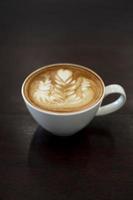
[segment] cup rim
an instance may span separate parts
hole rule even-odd
[[[45,66],[41,67],[38,68],[32,72],[27,76],[26,77],[23,82],[22,85],[21,90],[21,94],[23,98],[25,103],[27,104],[35,110],[39,111],[39,112],[51,115],[62,116],[67,116],[79,114],[86,112],[92,109],[100,103],[104,97],[105,93],[105,86],[104,82],[100,76],[94,71],[88,67],[83,66],[78,64],[70,63],[56,63],[52,64],[44,65]],[[100,81],[103,87],[103,93],[99,99],[96,103],[92,105],[87,108],[83,109],[79,111],[65,112],[57,112],[45,110],[33,105],[33,104],[30,103],[24,93],[24,88],[26,83],[29,78],[37,72],[43,70],[41,69],[52,67],[56,65],[72,65],[77,67],[82,68],[89,71],[97,77]]]

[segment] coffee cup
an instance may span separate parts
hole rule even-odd
[[[45,129],[54,134],[60,136],[67,136],[72,135],[79,131],[89,124],[95,116],[100,116],[109,114],[114,112],[118,110],[125,104],[126,100],[126,96],[124,88],[120,85],[116,84],[113,84],[106,86],[100,76],[92,70],[90,68],[75,64],[65,63],[56,63],[58,64],[53,64],[42,67],[36,70],[26,77],[22,85],[21,92],[24,101],[28,109],[35,121]],[[105,97],[111,94],[115,94],[115,93],[120,95],[115,101],[106,105],[102,106],[102,102]]]

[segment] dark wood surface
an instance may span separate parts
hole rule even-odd
[[[74,0],[69,1],[65,0],[25,0],[21,1],[15,0],[0,0],[0,7],[0,97],[0,200],[64,200],[133,200],[133,88],[133,5],[132,1],[119,0],[82,0],[78,1]],[[127,93],[127,103],[121,110],[111,115],[95,118],[89,126],[74,136],[67,138],[61,138],[50,135],[33,121],[26,108],[21,97],[20,91],[21,85],[26,75],[41,66],[59,62],[69,62],[89,66],[98,73],[99,73],[104,80],[106,85],[113,83],[118,83],[124,86]]]

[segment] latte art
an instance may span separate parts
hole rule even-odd
[[[78,110],[85,107],[90,104],[90,106],[93,102],[99,95],[100,90],[96,90],[97,88],[96,82],[92,78],[92,77],[88,71],[80,68],[79,69],[72,66],[67,66],[63,65],[65,66],[56,66],[47,68],[42,70],[41,73],[38,73],[30,79],[29,78],[29,83],[27,83],[28,93],[28,97],[31,102],[32,103],[41,108],[47,110],[59,112],[69,112]]]
[[[35,90],[33,94],[33,96],[36,101],[37,102],[41,104],[49,103],[52,104],[56,104],[56,103],[66,106],[69,104],[76,104],[81,102],[85,100],[86,99],[90,99],[91,101],[92,95],[89,90],[91,86],[89,80],[86,78],[82,77],[82,76],[77,78],[77,80],[74,80],[73,78],[73,74],[70,70],[66,70],[60,69],[56,71],[55,75],[54,84],[50,78],[50,75],[44,75],[44,78],[41,80],[36,82],[36,85]]]

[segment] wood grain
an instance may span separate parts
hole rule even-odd
[[[132,102],[133,96],[132,88],[133,84],[133,1],[115,0],[110,1],[100,0],[78,1],[74,0],[68,1],[62,0],[14,1],[5,0],[0,2],[0,87],[1,91],[0,108],[0,200],[28,200],[32,199],[59,200],[97,200],[132,200],[133,196],[133,119],[133,106]],[[95,71],[105,80],[105,84],[117,83],[124,86],[127,93],[127,103],[121,110],[113,114],[107,116],[95,118],[89,126],[71,138],[59,138],[51,135],[36,124],[31,117],[26,109],[20,94],[21,85],[25,77],[38,67],[58,62],[69,62],[91,67]],[[115,98],[111,96],[111,100]],[[111,101],[107,99],[106,102]]]

